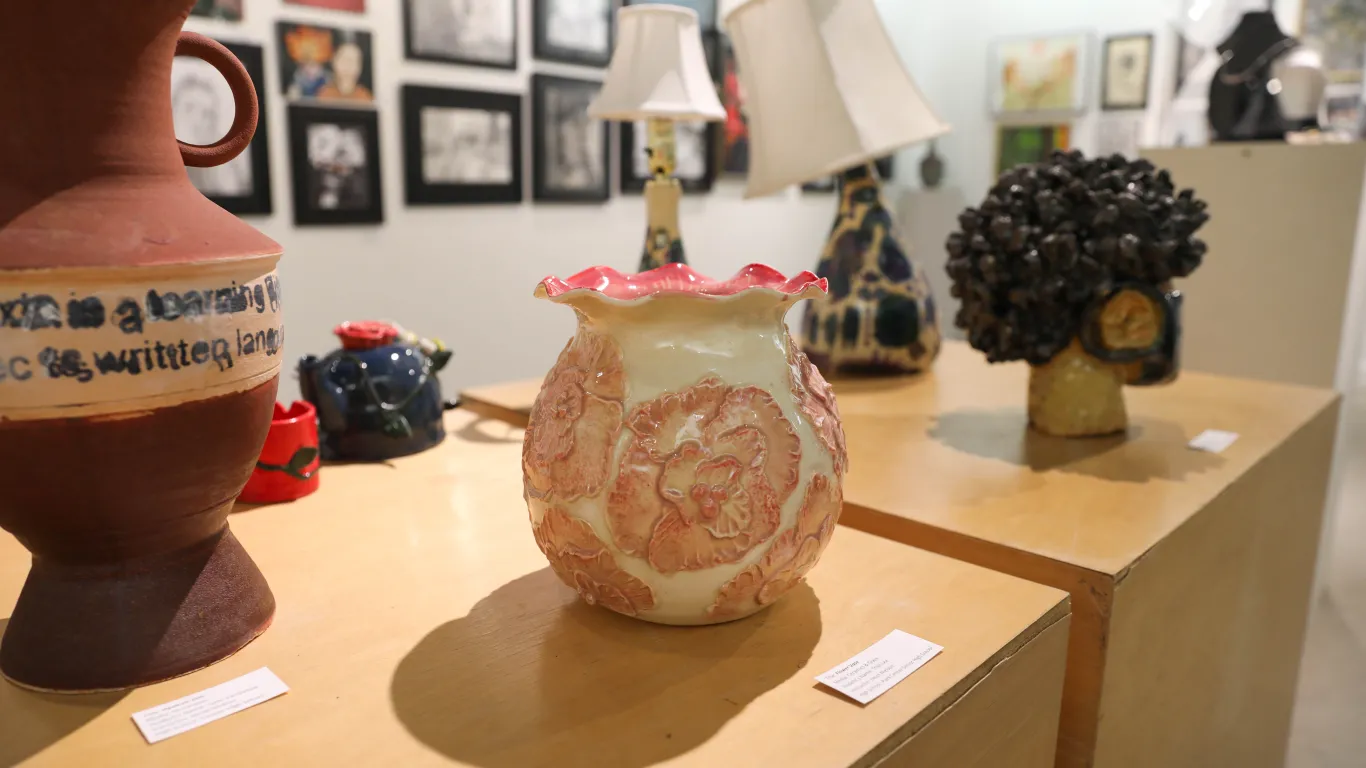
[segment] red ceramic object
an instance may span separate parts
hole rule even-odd
[[[824,293],[828,288],[826,280],[806,270],[788,278],[772,267],[756,263],[747,265],[728,280],[716,280],[702,275],[683,263],[670,263],[645,272],[627,275],[609,267],[600,266],[590,267],[567,278],[547,277],[538,286],[537,295],[551,299],[576,290],[592,291],[616,300],[632,300],[660,294],[676,293],[722,297],[734,295],[750,289],[766,289],[789,295],[801,294],[808,286],[816,285]]]
[[[256,99],[246,70],[224,48],[201,36],[179,32],[194,0],[141,0],[137,3],[48,0],[7,4],[0,37],[0,303],[0,523],[33,553],[33,565],[0,641],[0,672],[21,686],[64,692],[127,688],[183,674],[228,656],[267,628],[275,602],[260,572],[226,526],[226,516],[261,452],[275,399],[282,339],[277,244],[207,200],[191,186],[183,167],[224,163],[247,146],[255,127]],[[169,75],[175,53],[204,58],[224,74],[236,98],[236,116],[228,136],[210,147],[192,147],[174,140]]]
[[[398,338],[399,330],[391,324],[378,321],[344,321],[332,330],[338,336],[344,350],[359,350],[372,349],[393,343]]]
[[[318,471],[320,467],[316,409],[305,401],[296,401],[288,408],[277,402],[263,449],[250,478],[239,497],[240,501],[252,503],[271,503],[289,501],[305,496],[317,490],[319,483]]]

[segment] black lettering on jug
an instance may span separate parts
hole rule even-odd
[[[254,305],[258,314],[262,313],[266,310],[265,296],[262,284],[259,283],[252,287]]]
[[[28,358],[21,356],[15,356],[6,361],[0,360],[0,381],[10,378],[19,381],[29,380],[32,376],[31,364]]]
[[[92,352],[96,369],[103,375],[126,372],[133,375],[140,374],[142,368],[137,354],[139,350],[119,350],[116,357],[115,352]]]
[[[143,318],[141,306],[134,299],[126,298],[119,304],[114,313],[115,320],[122,331],[127,334],[139,334],[143,332]]]
[[[229,345],[227,340],[222,338],[212,339],[211,346],[211,352],[213,361],[219,365],[220,372],[233,367],[233,362]]]
[[[82,299],[69,299],[67,305],[67,318],[69,327],[76,329],[90,328],[95,329],[102,327],[106,318],[104,305],[98,297],[90,297]]]
[[[38,362],[48,370],[49,377],[54,378],[70,377],[82,382],[88,381],[93,377],[93,373],[85,364],[79,351],[73,349],[59,350],[52,347],[46,347],[39,353]]]
[[[192,359],[195,364],[205,364],[209,359],[209,345],[203,341],[199,341],[194,343],[191,349],[191,355]]]
[[[280,309],[280,305],[282,297],[278,278],[272,275],[266,277],[264,281],[271,311],[277,313]]]

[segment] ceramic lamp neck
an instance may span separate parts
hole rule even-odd
[[[668,119],[652,118],[646,124],[648,155],[652,177],[646,182],[644,193],[646,202],[647,228],[639,271],[647,271],[666,264],[685,261],[679,225],[679,205],[682,193],[681,183],[672,176],[675,165],[675,136],[674,123]]]

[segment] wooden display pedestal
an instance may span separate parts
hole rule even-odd
[[[1188,373],[1168,387],[1125,389],[1131,424],[1128,436],[1069,440],[1036,434],[1026,427],[1025,403],[1028,369],[1022,364],[992,366],[962,343],[949,343],[930,377],[836,382],[851,457],[841,524],[1066,590],[1072,594],[1073,616],[1058,757],[1063,766],[1280,766],[1284,760],[1338,409],[1336,396],[1330,391]],[[1220,455],[1189,450],[1186,442],[1207,428],[1238,432],[1241,439]]]
[[[318,492],[292,503],[239,509],[231,525],[269,579],[279,603],[275,622],[265,634],[228,660],[182,678],[125,693],[70,697],[38,694],[0,682],[0,765],[464,765],[481,767],[694,765],[801,766],[887,765],[1040,768],[1053,764],[1069,623],[1066,593],[850,529],[839,529],[808,582],[757,616],[715,627],[683,628],[652,625],[586,605],[554,576],[534,543],[521,493],[521,432],[459,410],[447,416],[448,440],[428,452],[379,464],[326,465]],[[154,745],[145,744],[129,715],[218,684],[266,665],[292,689],[281,697]],[[868,706],[861,706],[817,685],[813,679],[898,628],[944,645],[942,653]],[[8,534],[0,534],[0,616],[8,615],[28,568],[28,555]]]

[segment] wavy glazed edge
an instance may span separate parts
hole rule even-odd
[[[579,296],[589,296],[616,303],[633,304],[661,296],[683,296],[714,299],[724,299],[760,290],[795,300],[825,295],[828,290],[828,281],[809,271],[803,271],[789,278],[774,268],[756,263],[745,266],[728,280],[717,280],[704,276],[683,263],[671,263],[639,274],[627,275],[605,266],[590,267],[566,279],[550,276],[542,280],[535,289],[534,296],[560,302]]]

